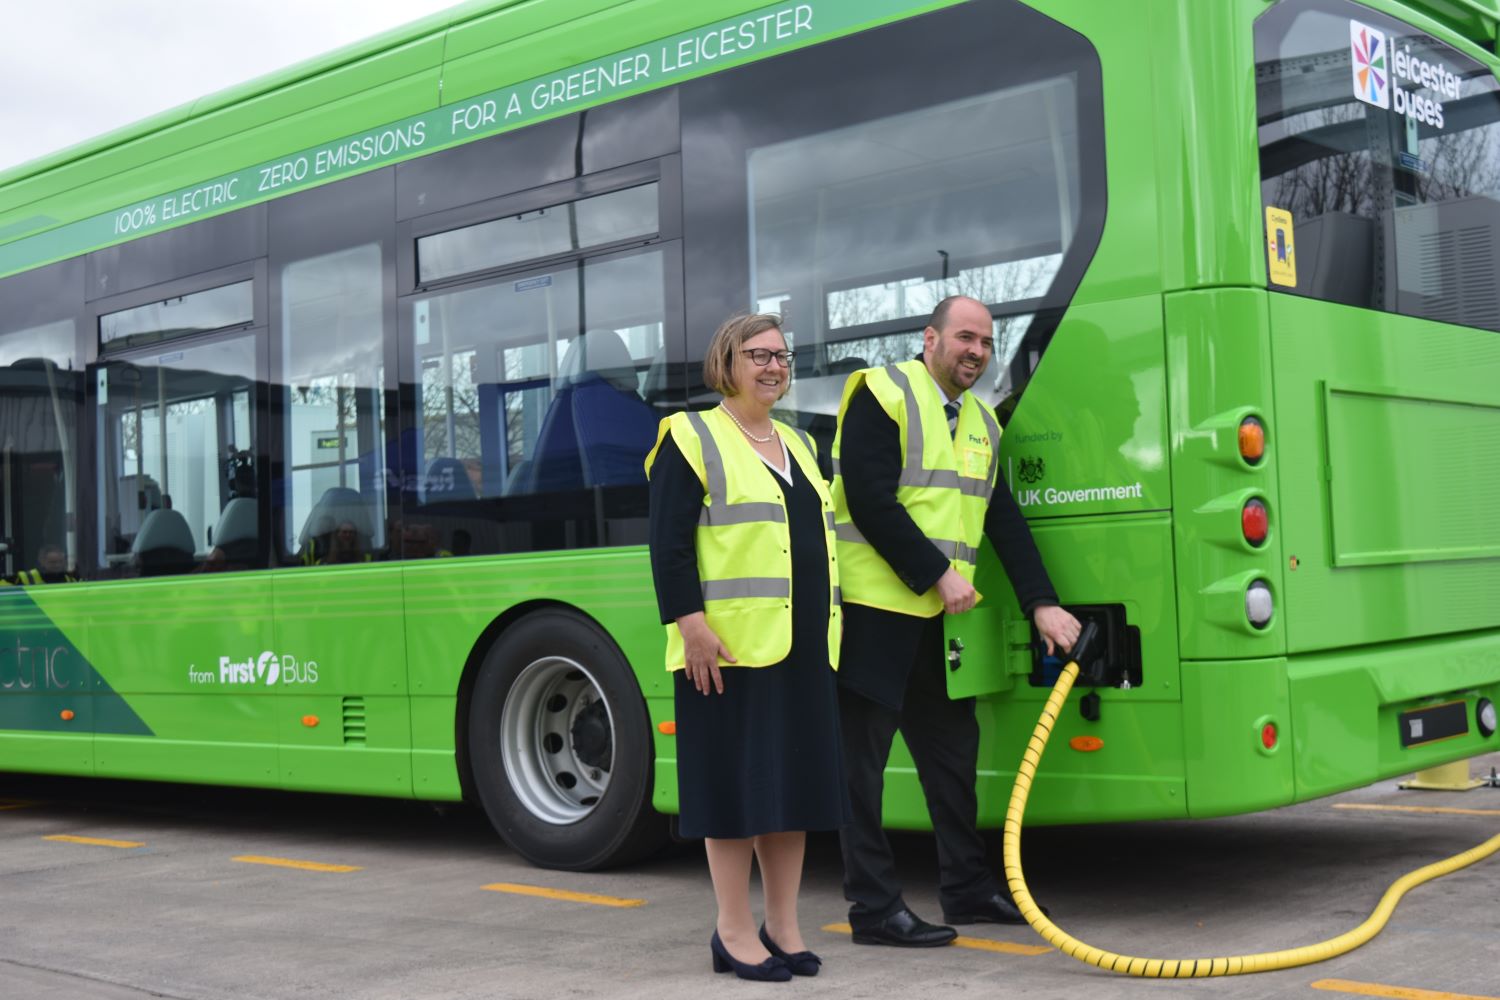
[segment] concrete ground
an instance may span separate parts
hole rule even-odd
[[[782,985],[747,983],[711,974],[707,948],[714,906],[700,845],[686,845],[624,871],[578,875],[533,869],[499,842],[477,812],[393,801],[0,775],[0,998],[7,1000],[222,1000],[549,998],[668,998],[713,996],[886,997],[1311,997],[1500,998],[1500,855],[1410,892],[1375,941],[1347,955],[1309,967],[1252,976],[1170,983],[1110,976],[1049,949],[1028,927],[967,927],[960,947],[918,951],[852,945],[846,934],[823,928],[845,920],[836,838],[818,835],[811,840],[802,903],[804,935],[825,960],[823,975]],[[1360,924],[1396,877],[1500,834],[1500,788],[1463,793],[1402,791],[1388,781],[1318,802],[1231,819],[1031,830],[1026,843],[1027,880],[1061,927],[1084,941],[1127,955],[1206,957],[1288,948],[1333,937]],[[931,837],[897,835],[909,902],[920,915],[938,919]],[[644,902],[630,907],[562,897],[562,891]],[[1500,753],[1473,761],[1476,775],[1500,766]]]

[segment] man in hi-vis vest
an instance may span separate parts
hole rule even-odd
[[[845,386],[833,450],[837,548],[845,618],[838,682],[842,736],[854,821],[840,833],[854,942],[915,947],[945,946],[957,936],[953,928],[924,922],[905,905],[890,846],[881,826],[883,775],[895,732],[900,730],[914,759],[933,825],[940,861],[940,904],[948,924],[1025,922],[988,867],[977,823],[976,775],[979,732],[973,699],[950,700],[946,692],[943,615],[967,612],[979,599],[972,582],[977,549],[986,534],[994,545],[1020,602],[1049,646],[1071,647],[1081,631],[1078,621],[1061,607],[1026,523],[998,468],[1000,426],[993,410],[970,392],[988,365],[993,349],[993,320],[986,306],[973,299],[955,295],[938,304],[924,332],[924,354],[916,360],[854,372]]]

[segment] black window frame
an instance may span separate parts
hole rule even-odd
[[[749,293],[755,263],[749,256],[749,200],[734,202],[724,192],[745,192],[749,150],[1074,72],[1079,143],[1079,203],[1076,230],[1045,297],[991,305],[996,318],[1031,314],[1033,318],[1010,367],[1011,406],[1036,370],[1100,243],[1108,210],[1103,77],[1097,49],[1085,35],[1015,0],[995,0],[985,4],[961,4],[693,80],[681,85],[685,241],[691,249],[687,279],[689,358],[701,359],[712,331],[727,316],[753,307]],[[927,317],[905,317],[840,329],[840,339],[849,340],[920,330]],[[718,398],[701,381],[701,360],[690,361],[685,381],[694,405],[710,405]],[[1016,58],[999,58],[996,45],[1013,42]],[[813,364],[818,352],[804,350],[797,369]]]
[[[681,409],[685,401],[680,390],[686,334],[684,326],[681,158],[675,152],[650,161],[629,164],[397,223],[398,319],[399,378],[401,389],[401,437],[402,489],[399,509],[402,517],[419,519],[424,515],[416,487],[425,465],[416,451],[420,418],[417,410],[418,380],[408,304],[418,297],[475,289],[544,275],[561,267],[576,267],[660,251],[663,271],[663,340],[670,409]],[[658,186],[658,232],[651,234],[422,283],[417,281],[417,241],[424,236],[652,183]],[[538,522],[526,512],[574,514],[571,518],[555,518],[557,531],[567,542],[555,545],[535,544],[506,552],[566,551],[645,542],[645,486],[638,487],[608,487],[586,490],[479,498],[474,504],[497,512],[490,520]],[[610,522],[615,515],[640,521],[640,538],[611,539]]]

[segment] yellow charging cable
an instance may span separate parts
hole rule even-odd
[[[1399,900],[1411,888],[1479,861],[1500,851],[1500,834],[1463,853],[1412,871],[1396,880],[1387,890],[1368,919],[1353,930],[1314,945],[1249,955],[1194,959],[1141,958],[1115,954],[1089,945],[1068,935],[1044,916],[1028,890],[1023,874],[1020,851],[1022,819],[1036,771],[1060,711],[1080,671],[1076,659],[1065,666],[1043,710],[1024,753],[1007,811],[1003,837],[1003,863],[1007,881],[1018,909],[1035,931],[1063,953],[1104,970],[1133,976],[1159,978],[1211,977],[1272,971],[1311,964],[1349,952],[1370,940],[1384,927]],[[1075,650],[1085,645],[1081,639]]]

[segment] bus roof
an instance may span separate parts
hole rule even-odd
[[[1500,0],[1404,0],[1406,5],[1425,14],[1492,52],[1496,52],[1497,27],[1500,23]]]

